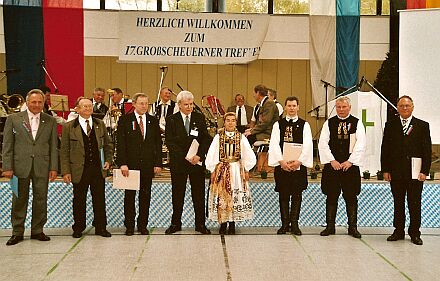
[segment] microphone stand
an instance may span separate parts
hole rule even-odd
[[[167,67],[160,67],[161,71],[161,78],[159,88],[158,95],[157,93],[156,105],[152,110],[153,116],[156,116],[157,110],[157,108],[159,104],[160,98],[160,94],[166,74],[165,71],[166,68],[167,70]]]
[[[337,88],[330,83],[326,81],[321,79],[320,81],[324,84],[325,92],[325,118],[327,118],[328,114],[328,106],[327,108],[328,100],[328,86],[330,86],[335,89]],[[317,112],[318,114],[319,112],[319,108]]]
[[[41,66],[45,73],[49,79],[55,90],[55,93],[58,93],[58,88],[50,75],[45,66],[45,62],[43,59],[40,63]]]

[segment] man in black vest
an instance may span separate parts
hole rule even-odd
[[[181,91],[177,97],[177,101],[180,111],[168,117],[166,121],[166,127],[165,134],[166,144],[170,152],[170,166],[172,185],[172,193],[173,213],[170,227],[166,230],[165,234],[172,234],[181,230],[181,219],[183,208],[187,180],[189,176],[195,215],[195,230],[203,234],[210,234],[210,230],[205,227],[205,210],[204,206],[205,198],[205,168],[204,161],[206,154],[211,142],[211,138],[208,133],[204,116],[201,114],[193,111],[194,103],[193,104],[194,97],[192,93],[187,91]],[[194,139],[199,143],[196,155],[187,160],[186,156]]]
[[[139,214],[137,218],[137,227],[139,232],[143,235],[148,235],[149,232],[147,228],[148,222],[151,192],[152,179],[154,175],[161,172],[161,141],[159,125],[157,120],[153,117],[147,114],[148,106],[148,96],[143,93],[138,93],[133,96],[133,102],[134,112],[121,117],[118,124],[117,137],[117,157],[116,162],[120,168],[123,176],[129,176],[129,169],[134,170],[140,170],[139,210]],[[134,234],[135,222],[135,201],[136,191],[132,190],[126,190],[124,200],[124,210],[126,231],[125,235],[130,236]]]
[[[179,109],[175,102],[171,99],[172,92],[170,88],[168,87],[163,87],[160,91],[159,97],[160,97],[159,101],[155,101],[151,106],[149,112],[149,114],[156,117],[159,121],[159,125],[161,129],[162,133],[163,131],[164,133],[165,129],[166,118],[171,115],[179,111]]]
[[[282,225],[276,234],[285,234],[289,229],[289,223],[291,226],[291,233],[295,235],[302,235],[298,222],[300,213],[302,197],[302,192],[306,189],[308,184],[307,177],[307,167],[313,167],[313,143],[311,129],[309,123],[298,117],[299,106],[297,97],[289,96],[285,103],[286,117],[281,119],[275,123],[272,130],[269,148],[269,159],[268,164],[275,167],[274,177],[275,179],[275,191],[279,192],[279,200]],[[298,153],[298,157],[294,159],[289,155],[283,153],[286,146],[292,146]],[[291,208],[288,207],[291,200]],[[290,210],[290,220],[289,217],[289,208]]]
[[[408,230],[412,243],[422,246],[423,242],[420,237],[421,213],[421,199],[423,184],[429,172],[431,164],[431,152],[432,148],[429,125],[428,123],[412,116],[414,106],[412,98],[408,96],[403,96],[399,98],[397,105],[399,116],[392,119],[386,123],[382,142],[381,157],[381,169],[384,173],[384,178],[390,182],[394,201],[394,225],[395,229],[392,235],[387,238],[388,241],[395,241],[404,239],[405,233],[405,195],[407,196],[407,200],[410,217],[410,224]],[[412,161],[416,158],[421,160],[421,168],[417,174],[417,178],[412,178]]]
[[[274,102],[278,109],[279,114],[279,118],[281,119],[283,115],[284,111],[282,104],[277,101],[277,91],[273,89],[268,88],[268,97],[270,100]]]
[[[105,190],[105,176],[110,166],[112,145],[104,124],[102,120],[92,117],[93,108],[91,99],[81,97],[77,100],[76,111],[79,115],[77,118],[69,122],[63,127],[60,156],[61,162],[61,171],[63,175],[64,182],[68,184],[73,182],[73,213],[74,217],[73,234],[73,238],[80,238],[86,226],[86,205],[87,193],[90,185],[92,197],[94,217],[95,234],[105,237],[111,237],[111,235],[106,229]]]
[[[344,201],[345,200],[349,227],[348,234],[356,238],[361,238],[361,234],[357,231],[357,213],[358,205],[357,196],[360,194],[361,186],[360,168],[366,147],[366,143],[365,130],[363,124],[355,117],[350,114],[351,108],[350,98],[344,96],[336,99],[336,111],[337,115],[327,120],[324,124],[321,133],[318,146],[320,155],[320,161],[324,166],[321,183],[322,192],[327,195],[326,206],[326,218],[327,226],[319,235],[326,236],[335,234],[335,223],[338,199],[342,189]]]

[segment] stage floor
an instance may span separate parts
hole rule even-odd
[[[417,246],[411,243],[408,236],[404,241],[387,242],[386,238],[392,230],[391,228],[360,228],[362,239],[356,239],[346,235],[346,228],[338,227],[336,236],[322,237],[318,234],[323,228],[311,227],[302,227],[304,236],[276,235],[276,228],[258,228],[239,228],[236,236],[219,236],[217,227],[212,229],[213,235],[198,235],[192,229],[185,229],[177,235],[164,235],[164,228],[150,229],[152,234],[148,236],[135,235],[130,237],[124,236],[122,228],[110,229],[114,237],[108,238],[93,235],[94,229],[88,229],[89,233],[78,239],[72,238],[70,228],[47,229],[46,233],[53,239],[49,242],[43,242],[27,239],[14,246],[4,246],[10,234],[10,230],[0,230],[0,275],[2,280],[18,281],[41,280],[58,280],[62,281],[79,280],[116,280],[171,280],[182,281],[207,280],[218,281],[317,280],[384,280],[388,281],[401,280],[438,280],[440,273],[440,229],[422,229],[423,246]]]

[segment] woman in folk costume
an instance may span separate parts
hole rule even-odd
[[[205,161],[206,167],[211,173],[211,182],[208,203],[209,219],[220,222],[219,234],[226,234],[227,222],[229,222],[229,227],[228,234],[235,234],[235,222],[252,218],[253,214],[252,201],[248,183],[249,177],[249,170],[255,166],[256,162],[256,157],[246,137],[239,133],[236,127],[237,122],[235,113],[229,112],[224,115],[224,126],[214,138],[208,151],[207,156]]]

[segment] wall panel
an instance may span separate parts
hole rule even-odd
[[[131,64],[126,64],[126,74],[125,76],[127,80],[126,85],[127,85],[127,89],[126,94],[130,95],[132,97],[135,93],[142,92],[149,94],[147,91],[143,91],[142,86],[142,65],[140,64],[133,64],[129,63]]]

